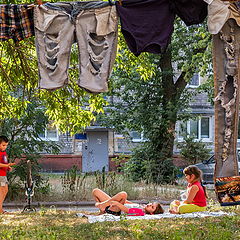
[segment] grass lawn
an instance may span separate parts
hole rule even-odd
[[[0,239],[32,240],[39,239],[54,240],[52,239],[62,240],[85,239],[89,240],[118,239],[141,239],[145,240],[150,239],[191,240],[199,239],[204,240],[210,240],[214,239],[219,240],[223,240],[227,239],[232,240],[240,239],[240,214],[238,210],[235,216],[216,217],[179,219],[180,218],[175,219],[147,220],[123,220],[118,222],[88,223],[86,218],[78,218],[74,212],[55,210],[56,209],[46,210],[43,209],[35,213],[12,213],[0,215]]]

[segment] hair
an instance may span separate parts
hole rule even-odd
[[[194,174],[197,180],[198,179],[200,181],[201,185],[203,188],[206,198],[208,197],[207,195],[206,188],[207,187],[203,186],[202,179],[202,172],[198,167],[194,165],[191,165],[187,167],[183,170],[183,173],[186,175],[190,175]]]
[[[1,137],[0,135],[0,143],[4,142],[8,143],[9,141],[7,137],[2,135]]]
[[[157,206],[155,210],[152,214],[163,214],[164,213],[164,209],[162,207],[160,203],[156,202],[157,204]],[[151,213],[145,210],[146,214],[150,214]]]

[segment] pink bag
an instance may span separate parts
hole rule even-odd
[[[144,216],[145,214],[143,210],[138,208],[130,208],[128,212],[128,216]]]

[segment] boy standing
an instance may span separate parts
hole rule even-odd
[[[6,175],[7,175],[7,171],[11,171],[12,170],[11,166],[15,165],[15,163],[8,163],[6,151],[7,146],[9,141],[7,137],[5,136],[0,136],[0,214],[4,213],[3,208],[2,209],[3,202],[7,194],[8,190],[8,183]]]

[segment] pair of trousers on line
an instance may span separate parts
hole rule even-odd
[[[34,11],[34,18],[36,42],[36,46],[38,58],[39,78],[39,88],[53,90],[62,87],[68,83],[68,69],[72,44],[76,42],[78,46],[79,54],[79,76],[78,85],[87,90],[94,93],[106,92],[108,89],[107,81],[111,72],[116,55],[117,43],[117,33],[118,19],[115,6],[110,6],[108,2],[90,1],[92,2],[79,2],[49,3],[36,7]]]
[[[240,29],[235,19],[229,19],[218,34],[213,35],[213,59],[214,79],[215,101],[215,163],[216,161],[214,177],[216,178],[236,176],[239,174],[238,169],[238,162],[236,154],[237,148],[239,114],[239,72],[240,66],[239,62],[240,52],[239,54],[240,48],[239,44],[240,40]]]

